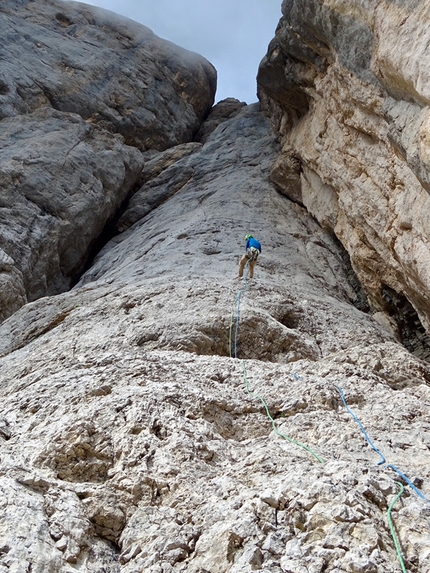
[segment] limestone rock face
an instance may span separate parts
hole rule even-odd
[[[282,131],[282,147],[259,105],[245,106],[233,99],[219,103],[201,126],[213,98],[214,69],[202,59],[158,40],[149,30],[84,5],[54,1],[4,1],[0,6],[5,73],[0,91],[0,155],[0,313],[0,488],[0,573],[359,573],[396,573],[400,568],[398,551],[410,573],[428,573],[430,513],[430,366],[398,342],[426,347],[418,317],[395,281],[407,276],[391,272],[388,243],[380,236],[378,280],[385,284],[382,296],[392,315],[369,287],[372,266],[364,266],[344,236],[357,217],[356,242],[375,249],[360,230],[365,211],[351,194],[342,197],[303,129],[314,126],[318,84],[330,70],[348,71],[354,90],[338,75],[338,89],[367,101],[368,85],[375,87],[365,49],[371,38],[356,18],[371,19],[373,4],[348,13],[349,2],[309,2],[304,9],[303,34],[316,35],[312,48],[301,48],[298,31],[260,70],[261,98]],[[396,76],[400,61],[386,66],[380,102],[409,90],[400,103],[411,110],[425,85],[424,71],[414,93]],[[379,187],[387,202],[413,199],[424,186],[424,168],[399,152],[392,167],[420,182],[403,196]],[[236,277],[247,234],[252,233],[263,243],[253,279]],[[371,159],[369,174],[385,167],[391,138],[380,135],[372,157],[364,143],[359,152]],[[336,149],[340,173],[354,165],[347,146]],[[328,170],[337,122],[327,119],[326,153]],[[298,3],[284,2],[284,17],[299,20]],[[389,6],[391,14],[415,12],[399,1]],[[373,314],[357,275],[361,278],[378,312]],[[27,55],[18,71],[18,39]],[[418,231],[403,218],[402,228],[410,236]],[[288,44],[295,54],[286,76]],[[387,513],[390,506],[396,539],[392,538]],[[410,279],[409,289],[425,299]],[[382,115],[374,114],[379,135]],[[295,133],[297,149],[288,138]],[[333,119],[341,111],[333,104]]]
[[[69,289],[83,271],[106,227],[115,216],[123,202],[139,187],[144,159],[140,150],[158,150],[191,140],[213,103],[216,75],[211,65],[201,57],[158,38],[147,28],[105,11],[71,2],[5,0],[0,7],[0,20],[2,72],[0,80],[0,255],[0,322],[28,301]]]
[[[106,223],[113,215],[139,178],[143,163],[141,153],[110,134],[96,130],[78,115],[61,113],[50,108],[43,108],[19,118],[7,118],[0,122],[0,184],[2,188],[1,209],[0,244],[5,256],[1,266],[1,319],[5,318],[26,301],[69,289],[74,277],[81,272],[93,243],[101,234]]]
[[[215,128],[223,122],[237,114],[241,108],[243,108],[246,104],[234,98],[228,98],[217,103],[211,110],[207,118],[200,128],[196,135],[196,140],[204,143]]]
[[[272,179],[283,193],[305,206],[323,227],[335,233],[349,253],[354,268],[375,310],[393,318],[401,307],[407,308],[410,316],[417,312],[419,320],[414,319],[422,331],[430,327],[429,216],[430,212],[429,183],[429,142],[430,62],[427,48],[430,37],[428,22],[430,7],[427,1],[397,2],[357,0],[310,0],[304,3],[297,0],[283,1],[283,16],[258,73],[259,95],[282,138],[282,153],[273,169]]]
[[[422,496],[430,497],[429,365],[408,353],[387,329],[369,314],[342,247],[302,206],[279,194],[268,176],[280,149],[267,121],[254,104],[215,128],[205,143],[153,155],[126,229],[107,244],[73,290],[26,304],[0,326],[0,367],[2,411],[0,419],[0,571],[142,573],[242,573],[355,572],[394,573],[400,569],[386,518],[386,510],[399,490],[400,476],[387,464],[393,464],[414,483],[395,505],[392,514],[407,568],[420,573],[428,572],[430,511]],[[253,281],[236,279],[237,267],[248,231],[263,242]],[[382,465],[343,403],[339,388],[386,460]]]
[[[126,143],[142,150],[153,148],[163,149],[191,139],[213,104],[216,82],[216,73],[212,65],[202,57],[159,38],[148,28],[107,11],[76,2],[63,2],[59,0],[4,0],[0,8],[1,17],[2,54],[6,62],[1,80],[0,118],[32,112],[42,106],[49,106],[60,111],[76,113],[87,120],[101,125],[124,136]]]

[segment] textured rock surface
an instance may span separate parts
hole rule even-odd
[[[430,367],[410,354],[371,316],[355,308],[364,305],[348,278],[351,274],[342,247],[300,206],[278,194],[268,175],[279,148],[257,106],[249,106],[213,131],[204,145],[154,156],[144,184],[157,199],[139,214],[133,205],[135,223],[108,244],[72,291],[32,302],[18,311],[0,326],[0,390],[3,407],[0,423],[1,571],[148,573],[182,572],[241,573],[356,572],[395,573],[399,567],[385,512],[398,490],[398,476],[380,461],[341,402],[337,385],[342,386],[349,404],[389,463],[396,465],[430,497]],[[392,513],[408,571],[428,572],[430,506],[409,488]],[[235,278],[245,232],[252,230],[263,242],[263,252],[253,280],[242,294],[236,352],[245,362],[229,357],[235,330],[238,290],[246,287]],[[256,393],[264,398],[281,434],[312,449],[325,463],[320,463],[311,452],[276,434]],[[172,194],[164,190],[168,181],[173,190],[183,171],[192,176]]]
[[[196,135],[196,140],[204,143],[215,128],[223,122],[237,114],[239,110],[245,106],[245,102],[241,102],[234,98],[228,98],[217,103],[212,109],[207,118],[200,128]]]
[[[2,191],[0,202],[0,322],[29,300],[68,290],[82,272],[105,227],[139,184],[144,160],[140,149],[159,150],[191,139],[213,103],[216,75],[211,65],[201,57],[158,38],[147,28],[108,12],[73,2],[4,0],[0,7],[0,23],[2,68],[0,82],[0,184]]]
[[[283,17],[258,73],[259,92],[281,135],[283,151],[272,173],[272,179],[284,193],[304,205],[325,228],[333,231],[350,254],[353,266],[368,295],[374,309],[394,318],[404,311],[399,323],[399,336],[406,341],[405,322],[412,321],[414,330],[421,329],[421,339],[415,343],[422,355],[429,355],[423,348],[424,330],[430,327],[429,220],[430,207],[429,190],[429,54],[427,48],[430,33],[428,25],[429,5],[426,1],[398,2],[355,0],[310,0],[304,4],[296,0],[285,0],[283,4]]]
[[[197,142],[189,141],[204,113],[192,107],[196,91],[174,73],[173,88],[161,84],[162,70],[155,71],[152,91],[160,136],[147,145],[146,137],[148,101],[138,100],[141,57],[153,71],[171,50],[144,28],[87,7],[56,2],[3,2],[1,7],[6,47],[13,55],[17,31],[26,30],[20,42],[33,45],[21,86],[11,65],[2,90],[0,173],[2,185],[0,263],[1,313],[13,313],[0,327],[0,573],[325,573],[394,573],[401,570],[386,515],[403,481],[390,464],[408,476],[409,484],[391,513],[408,573],[429,573],[430,554],[430,494],[430,365],[408,352],[398,339],[418,345],[421,326],[397,281],[403,281],[424,305],[425,297],[398,256],[398,273],[393,273],[384,235],[378,244],[378,279],[386,285],[379,297],[370,283],[373,268],[351,248],[352,239],[375,249],[362,230],[363,200],[354,185],[341,190],[323,175],[337,157],[339,174],[368,157],[370,174],[386,168],[391,141],[381,128],[382,116],[374,113],[379,135],[371,155],[368,141],[352,153],[342,138],[335,147],[342,102],[318,95],[317,86],[337,74],[336,89],[367,102],[369,85],[379,86],[381,102],[398,100],[409,110],[425,91],[425,73],[406,75],[413,67],[384,49],[384,79],[373,80],[368,47],[374,34],[388,34],[381,5],[332,1],[301,3],[302,32],[295,2],[284,2],[284,16],[297,23],[293,36],[285,35],[286,19],[260,72],[261,96],[282,131],[282,149],[259,109],[230,99],[215,107]],[[405,247],[414,250],[415,222],[408,226],[405,214],[424,188],[425,171],[410,139],[409,156],[389,163],[413,182],[406,196],[379,186],[388,204],[395,199],[403,221]],[[252,281],[238,281],[237,267],[248,231],[262,240],[263,250]],[[118,235],[108,241],[75,287],[55,296],[43,296],[66,289],[82,269],[92,243],[106,239],[106,220]],[[51,66],[34,82],[35,54],[44,49],[48,28],[57,54],[47,51]],[[135,111],[128,120],[125,103],[111,100],[118,81],[129,88]],[[305,129],[314,129],[332,101],[319,152]],[[421,4],[384,3],[387,15],[418,14]],[[86,81],[74,59],[85,44],[94,54]],[[120,57],[124,75],[106,75],[97,83],[105,58]],[[212,68],[197,57],[193,83],[206,74],[205,94],[212,84]],[[346,247],[377,311],[374,315],[334,229]],[[373,449],[343,403],[340,389],[373,444]],[[46,78],[58,89],[58,98],[47,101]],[[101,92],[98,112],[90,98],[96,87]],[[88,116],[78,108],[86,98],[90,103]],[[304,47],[300,35],[313,38],[312,46]],[[403,23],[412,38],[413,19]],[[157,53],[157,62],[146,62],[149,53]]]
[[[5,318],[27,301],[69,289],[72,281],[82,270],[93,244],[127,195],[139,179],[143,163],[141,153],[110,134],[96,130],[77,115],[61,113],[46,107],[19,118],[7,118],[0,122],[0,184],[2,188],[0,219],[0,246],[5,255],[0,263],[1,299],[1,319]]]
[[[88,120],[124,136],[126,143],[144,150],[150,148],[162,149],[191,139],[212,106],[216,84],[216,73],[212,65],[202,57],[159,38],[146,27],[107,11],[76,2],[62,2],[58,0],[4,0],[0,8],[2,16],[0,23],[2,59],[7,60],[2,72],[0,92],[0,117],[7,117],[30,112],[42,106],[50,106],[60,111],[76,113]]]

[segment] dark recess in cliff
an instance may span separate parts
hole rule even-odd
[[[401,342],[414,356],[430,362],[430,337],[426,332],[415,310],[412,305],[404,295],[398,293],[386,285],[382,285],[381,291],[382,297],[386,304],[386,312],[394,319],[398,326],[398,335]]]

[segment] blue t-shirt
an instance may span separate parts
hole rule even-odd
[[[245,250],[248,250],[248,248],[253,247],[259,250],[261,254],[261,245],[259,241],[252,237],[251,238],[247,239],[246,243]]]

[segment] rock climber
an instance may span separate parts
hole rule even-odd
[[[258,258],[258,256],[261,252],[261,243],[250,234],[247,234],[245,237],[246,244],[245,245],[245,254],[241,257],[239,265],[239,271],[238,278],[242,278],[245,265],[249,261],[249,278],[253,279],[254,268]]]

